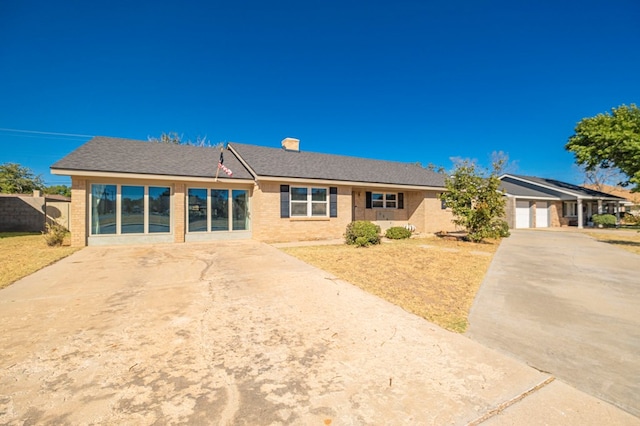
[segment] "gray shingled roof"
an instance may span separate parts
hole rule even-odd
[[[228,145],[249,165],[258,176],[267,177],[300,178],[372,183],[404,185],[436,187],[444,187],[445,176],[413,164],[309,152],[301,151],[289,151],[279,148],[271,148],[232,142]]]
[[[92,139],[51,166],[52,169],[62,169],[66,170],[145,174],[191,177],[200,177],[211,178],[215,177],[220,154],[219,149],[210,147],[199,147],[149,142],[125,139],[97,136]],[[253,177],[232,153],[225,151],[224,163],[233,173],[233,179],[253,179]],[[222,170],[219,175],[222,178],[229,178]]]
[[[618,200],[622,201],[626,199],[617,196],[575,185],[565,182],[552,179],[518,175],[507,175],[502,177],[503,184],[508,194],[527,196],[527,191],[534,191],[564,199],[581,197],[582,198],[601,199]],[[545,187],[537,186],[544,185]]]

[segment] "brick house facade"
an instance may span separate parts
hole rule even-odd
[[[299,151],[299,141],[289,138],[282,141],[282,149],[232,143],[222,152],[215,148],[171,145],[97,136],[53,165],[51,173],[72,176],[72,198],[70,225],[73,246],[109,244],[170,243],[246,238],[267,242],[314,240],[341,238],[348,223],[354,220],[371,220],[384,228],[412,224],[418,232],[434,232],[454,229],[450,210],[443,208],[438,196],[444,189],[444,176],[415,165]],[[232,176],[216,168],[220,158]]]
[[[505,212],[510,228],[540,228],[570,226],[576,226],[580,228],[592,225],[591,218],[594,214],[610,213],[616,215],[620,219],[621,206],[626,200],[618,196],[552,179],[506,174],[500,177],[502,189],[507,197]]]

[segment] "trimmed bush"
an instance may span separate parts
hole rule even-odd
[[[410,238],[411,234],[412,234],[410,230],[403,227],[392,227],[386,230],[385,237],[391,239],[405,239]]]
[[[359,247],[365,247],[374,244],[379,244],[380,240],[380,234],[381,230],[379,226],[367,221],[354,221],[347,225],[345,236],[346,243],[350,245],[355,245]]]
[[[616,218],[614,215],[608,214],[597,214],[592,216],[592,220],[595,225],[599,226],[610,227],[614,227],[616,224]]]
[[[67,230],[66,228],[59,224],[54,222],[53,224],[47,223],[45,224],[46,228],[46,232],[43,232],[43,236],[48,246],[61,246],[65,237]]]

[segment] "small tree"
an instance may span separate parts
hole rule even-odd
[[[499,189],[500,181],[497,174],[503,167],[502,160],[493,164],[493,171],[486,177],[478,172],[474,163],[466,159],[458,162],[451,176],[445,179],[446,192],[442,193],[440,198],[444,201],[447,207],[451,208],[454,216],[453,223],[466,229],[468,233],[468,239],[475,242],[479,242],[487,238],[494,238],[505,237],[509,235],[507,223],[503,220],[505,209],[505,202],[503,194]]]
[[[44,187],[44,182],[40,175],[36,176],[29,168],[16,163],[5,163],[0,166],[0,193],[20,193],[18,194],[30,193],[36,190],[42,190]]]

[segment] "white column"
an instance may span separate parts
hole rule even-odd
[[[603,213],[602,204],[602,200],[599,199],[598,202],[598,214],[602,214]]]
[[[577,200],[577,204],[578,224],[578,228],[581,229],[583,228],[583,214],[582,203],[582,199],[578,198]]]
[[[589,202],[588,204],[587,202],[587,221],[589,221],[589,219],[593,214],[593,203]]]
[[[620,210],[621,206],[620,205],[620,201],[616,202],[616,214],[617,224],[620,224]]]

